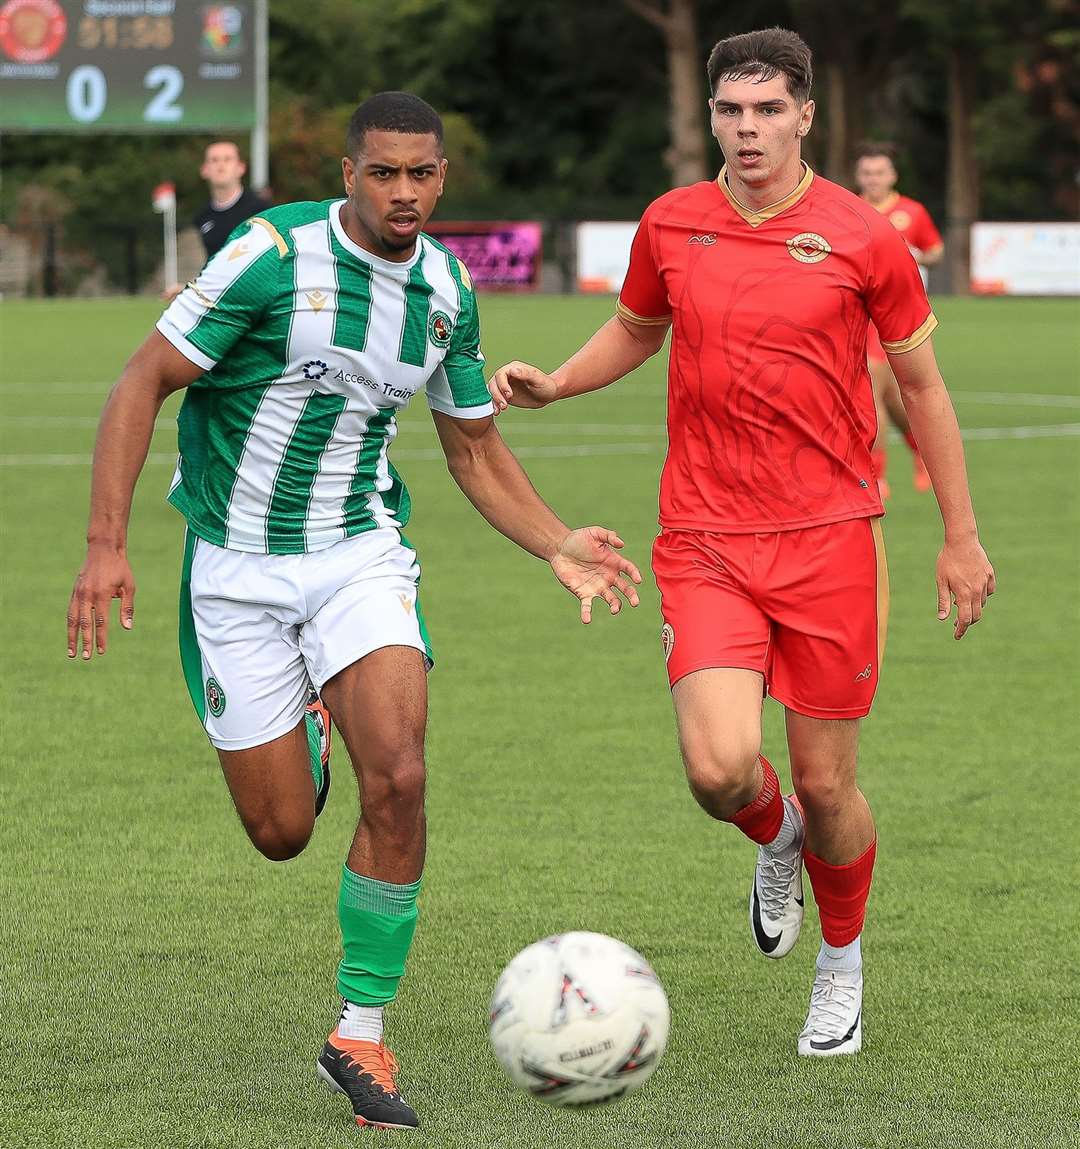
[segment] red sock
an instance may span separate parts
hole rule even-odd
[[[733,814],[728,820],[735,825],[749,838],[759,844],[766,844],[776,839],[782,824],[784,811],[778,778],[772,766],[763,756],[759,755],[763,773],[762,789],[754,800]]]
[[[871,451],[872,466],[874,477],[879,480],[884,479],[887,467],[887,453],[885,449],[881,448],[876,448]]]
[[[918,455],[919,453],[919,448],[916,440],[910,428],[903,433],[904,440],[912,453]]]
[[[876,853],[876,837],[863,853],[851,863],[833,866],[804,849],[803,861],[815,895],[824,939],[830,946],[839,947],[851,943],[862,931]]]

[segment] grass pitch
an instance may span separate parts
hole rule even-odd
[[[1077,1143],[1076,1054],[1080,1043],[1076,823],[1080,425],[1078,307],[1071,301],[939,300],[936,344],[962,420],[981,530],[1000,583],[985,620],[959,645],[936,619],[933,565],[941,530],[933,502],[910,489],[904,447],[894,447],[887,538],[893,590],[888,659],[877,704],[864,729],[860,778],[878,816],[881,848],[865,938],[867,986],[864,1053],[850,1060],[811,1062],[795,1057],[816,952],[816,917],[786,962],[764,962],[753,953],[744,913],[754,847],[698,812],[682,781],[660,649],[656,594],[647,582],[640,610],[580,627],[573,602],[543,568],[486,527],[445,475],[422,400],[406,417],[394,454],[415,498],[410,534],[424,561],[424,603],[440,663],[431,680],[429,858],[418,941],[387,1031],[424,1129],[395,1140],[433,1149],[1061,1149]],[[254,1149],[389,1144],[394,1135],[357,1133],[342,1102],[315,1085],[312,1062],[335,1016],[336,887],[357,804],[340,746],[334,791],[308,851],[287,865],[264,862],[247,843],[185,692],[174,641],[182,520],[163,500],[176,438],[165,417],[137,494],[129,549],[138,581],[136,627],[89,667],[64,659],[64,608],[82,555],[93,427],[107,388],[158,312],[146,300],[0,305],[0,485],[3,519],[3,767],[0,784],[0,1145]],[[513,1090],[486,1047],[485,1007],[498,970],[523,944],[569,927],[611,932],[654,961],[672,1000],[673,1036],[663,1065],[641,1093],[598,1112],[552,1111]],[[647,567],[662,455],[663,359],[606,392],[536,414],[513,412],[501,424],[539,488],[569,523],[617,527],[640,566]],[[610,299],[486,298],[482,307],[487,357],[557,364],[610,313]],[[785,772],[779,708],[767,704],[766,751]]]

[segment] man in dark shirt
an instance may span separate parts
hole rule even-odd
[[[243,186],[242,180],[247,168],[242,160],[238,146],[234,142],[221,140],[211,143],[206,149],[200,174],[209,186],[210,200],[192,221],[199,231],[205,248],[207,259],[212,258],[224,245],[229,235],[239,224],[270,205],[268,198]],[[171,301],[182,289],[182,284],[174,284],[162,294],[165,299]]]
[[[269,205],[267,200],[253,190],[244,188],[242,181],[246,168],[236,144],[230,141],[217,141],[207,147],[200,173],[210,188],[210,201],[193,221],[200,232],[208,259],[217,253],[235,227]]]

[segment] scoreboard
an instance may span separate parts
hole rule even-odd
[[[0,0],[0,131],[84,132],[119,131],[207,131],[250,129],[255,125],[255,0],[209,3],[194,0]]]

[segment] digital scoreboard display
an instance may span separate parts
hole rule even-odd
[[[254,121],[254,71],[255,5],[253,0],[235,0],[229,3],[203,3],[198,0],[0,0],[0,131],[211,131],[252,128]]]

